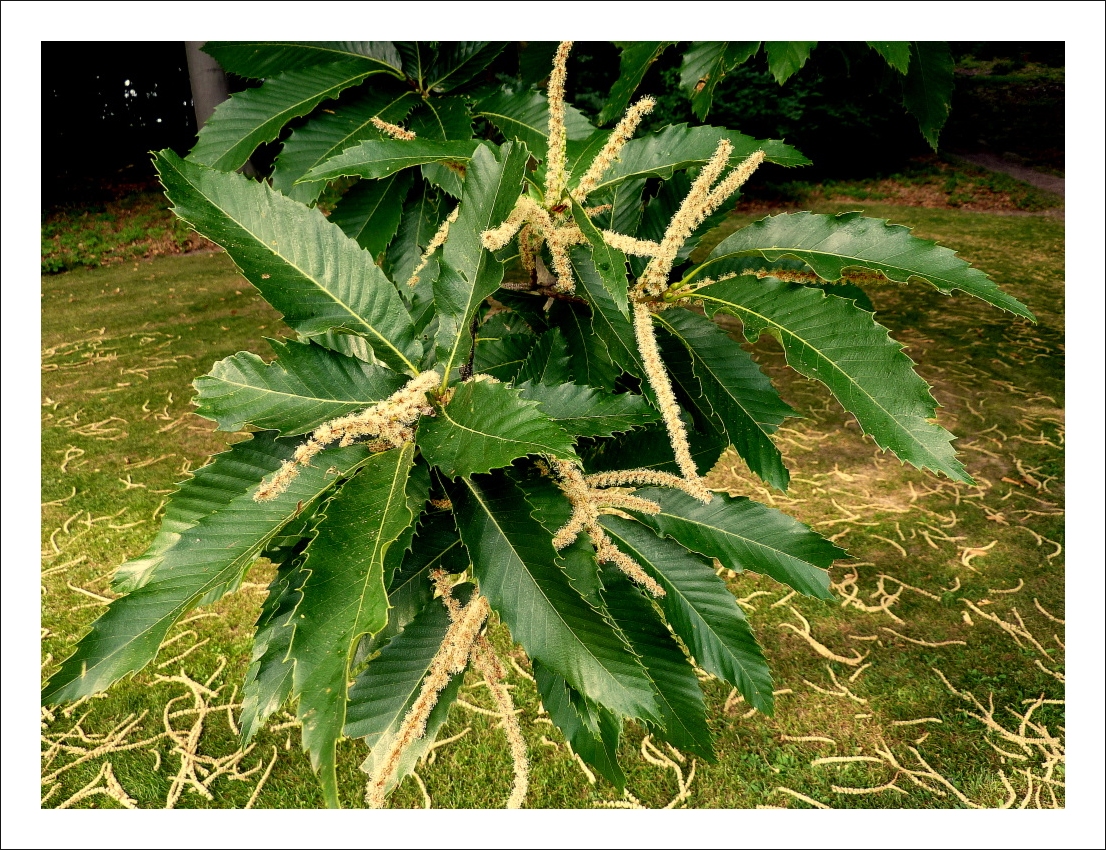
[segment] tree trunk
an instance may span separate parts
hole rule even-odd
[[[197,129],[203,127],[218,105],[230,97],[226,74],[217,61],[200,49],[205,42],[195,41],[185,41],[187,63],[192,93],[193,105],[197,122]],[[251,177],[256,176],[256,171],[249,160],[239,171]]]

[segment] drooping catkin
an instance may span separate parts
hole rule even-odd
[[[439,695],[453,675],[464,670],[474,643],[490,610],[486,598],[476,594],[452,621],[423,681],[419,694],[406,715],[388,749],[368,783],[365,800],[372,808],[380,808],[384,806],[387,787],[398,766],[403,753],[411,744],[425,734],[427,720],[438,700]]]
[[[576,201],[582,204],[589,194],[595,189],[603,175],[618,158],[622,149],[631,138],[645,116],[650,113],[656,104],[653,98],[646,96],[629,108],[614,129],[604,146],[593,160],[587,171],[571,194]]]
[[[711,186],[720,175],[733,149],[732,143],[722,138],[708,163],[704,166],[690,188],[687,195],[668,225],[657,251],[646,267],[637,285],[638,291],[655,296],[667,286],[668,277],[679,250],[697,227],[707,217],[703,213],[708,201]]]
[[[691,455],[685,426],[680,416],[680,410],[658,348],[650,310],[647,304],[636,301],[633,306],[634,329],[639,351],[648,380],[655,393],[674,453],[676,462],[687,484],[687,492],[704,502],[709,502],[712,496],[700,477]]]
[[[416,139],[416,132],[407,130],[397,125],[383,120],[376,116],[372,116],[371,122],[378,130],[396,140],[410,141]]]
[[[512,698],[503,683],[506,676],[499,659],[489,641],[482,635],[475,640],[471,655],[474,666],[483,677],[503,718],[503,724],[512,758],[514,776],[512,790],[505,808],[512,809],[520,808],[527,794],[529,781],[529,764],[526,746]]]
[[[346,447],[359,438],[376,438],[387,447],[397,446],[414,438],[413,423],[426,412],[425,399],[426,393],[435,386],[440,376],[435,370],[429,370],[419,374],[387,399],[359,412],[334,419],[319,426],[308,441],[297,447],[291,460],[284,461],[278,471],[259,485],[252,498],[258,502],[270,500],[284,492],[299,474],[299,470],[330,444],[337,442]]]
[[[419,279],[419,275],[426,266],[434,252],[443,245],[449,233],[450,225],[456,222],[460,211],[459,204],[442,223],[428,244],[427,247],[406,283],[410,287],[417,286]]]
[[[546,159],[546,203],[551,205],[559,202],[564,192],[566,176],[565,172],[566,154],[565,102],[564,95],[567,70],[567,59],[573,43],[569,40],[560,43],[554,57],[553,68],[547,88],[549,113],[548,128],[548,153]]]
[[[645,588],[650,594],[657,598],[665,597],[666,592],[635,560],[618,549],[602,529],[593,542],[596,547],[596,560],[601,563],[612,563],[631,580]]]

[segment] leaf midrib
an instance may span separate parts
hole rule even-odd
[[[356,630],[361,620],[361,615],[364,608],[369,583],[375,571],[374,566],[379,562],[383,568],[383,558],[380,554],[381,550],[381,538],[384,526],[389,521],[389,512],[395,501],[396,483],[401,474],[401,470],[406,469],[409,476],[409,465],[406,461],[406,456],[413,455],[413,444],[409,443],[401,451],[394,468],[391,483],[374,537],[372,553],[363,581],[357,604],[357,616],[353,619],[352,630]],[[347,657],[347,673],[349,663],[355,649],[351,642]],[[406,481],[398,490],[406,497]],[[343,703],[342,713],[344,726],[345,708]],[[387,606],[387,591],[385,587],[385,602]],[[383,583],[383,574],[381,570],[381,583]]]
[[[474,306],[474,297],[483,270],[486,266],[488,257],[496,258],[477,243],[478,258],[475,270],[471,278],[467,277],[462,269],[455,269],[456,273],[470,283],[466,303],[450,353],[445,365],[442,387],[446,386],[460,347],[467,333],[466,321]],[[499,170],[497,185],[493,198],[487,205],[489,212],[494,211],[504,190],[504,175],[510,154],[503,154],[502,166]],[[491,225],[490,220],[485,220],[477,232],[481,232]],[[507,192],[512,191],[512,187],[508,187]]]
[[[342,136],[341,140],[329,147],[324,154],[315,159],[302,173],[305,174],[313,169],[326,162],[335,155],[335,151],[344,152],[343,144],[351,137],[364,130],[372,122],[371,118],[367,121],[362,122]],[[408,91],[400,95],[375,112],[373,118],[378,116],[411,95]],[[384,201],[383,194],[377,206]]]
[[[667,588],[680,598],[706,628],[718,644],[742,671],[750,683],[755,683],[756,679],[737,655],[731,651],[725,639],[714,629],[710,620],[701,614],[698,608],[682,590],[679,586],[675,585],[661,570],[653,568]],[[604,530],[636,555],[643,562],[652,565],[653,560],[639,550],[615,531],[610,528],[609,524],[603,523]]]
[[[516,444],[523,446],[528,445],[532,446],[537,444],[530,442],[509,438],[504,436],[485,433],[469,427],[462,424],[449,415],[448,409],[448,405],[441,410],[442,417],[461,430],[480,436],[506,443]],[[539,403],[530,401],[525,399],[518,399],[536,408],[540,408]],[[544,448],[548,450],[551,447],[541,446],[538,448]],[[556,421],[547,416],[552,422]]]
[[[219,168],[225,159],[233,154],[244,144],[250,144],[250,137],[274,123],[281,127],[289,120],[286,116],[297,117],[295,111],[305,104],[317,99],[320,101],[329,99],[330,93],[352,85],[359,77],[362,81],[373,72],[360,71],[349,75],[327,88],[315,92],[311,95],[291,104],[281,111],[274,114],[270,114],[260,123],[248,122],[252,128],[247,136],[226,151],[213,163],[212,167]],[[212,125],[214,129],[223,129],[225,125]],[[235,116],[228,116],[225,120],[229,121]],[[213,134],[209,133],[207,138],[211,138]]]
[[[730,309],[739,310],[757,318],[800,344],[804,350],[814,353],[820,362],[828,363],[832,369],[844,379],[875,407],[890,419],[901,432],[905,433],[916,447],[921,448],[926,456],[942,470],[947,465],[942,460],[932,453],[928,446],[877,399],[869,393],[834,361],[805,339],[772,319],[748,307],[705,294],[708,288],[696,292],[696,297],[702,300],[712,301]]]
[[[495,515],[474,484],[467,479],[463,479],[464,484],[477,501],[488,521],[492,523],[499,535],[522,567],[522,573],[528,577],[534,589],[546,603],[548,608],[562,624],[564,629],[588,657],[592,658],[614,685],[616,689],[627,695],[631,694],[622,684],[614,673],[608,669],[601,659],[578,637],[575,631],[564,618],[557,607],[546,593],[529,568],[528,562],[523,558],[497,520]],[[580,595],[580,600],[586,607],[590,604]],[[634,701],[639,702],[635,696]]]
[[[699,356],[696,350],[675,327],[665,320],[658,312],[652,316],[660,323],[674,336],[682,342],[691,355],[693,362],[693,370],[696,363],[700,364],[704,371],[709,374],[717,386],[722,389],[725,396],[733,401],[762,435],[770,439],[771,432],[766,430],[762,423],[757,420],[737,396],[730,392],[726,383],[708,363],[705,359]]]
[[[247,226],[237,218],[229,216],[220,204],[218,203],[198,185],[190,180],[181,170],[177,169],[169,160],[162,158],[162,162],[173,168],[201,197],[248,235],[259,245],[300,274],[303,279],[313,284],[317,290],[323,293],[344,310],[365,329],[383,342],[413,373],[417,373],[417,368],[388,338],[374,327],[350,305],[344,301],[291,259],[281,252],[276,251]]]
[[[380,66],[380,70],[370,73],[388,73],[389,71],[403,73],[397,68],[388,64],[381,59],[363,54],[340,50],[333,47],[300,42],[268,41],[257,42],[239,43],[254,46],[267,46],[279,48],[291,48],[318,51],[320,53],[330,53],[341,58],[333,61],[349,60],[372,63]],[[313,63],[317,64],[327,64],[325,63]]]
[[[272,389],[268,387],[261,387],[239,381],[211,375],[200,376],[235,388],[246,389],[263,394],[280,396],[312,402],[325,402],[346,405],[368,405],[375,404],[382,399],[351,399],[329,398],[321,396],[307,396],[288,391]],[[286,370],[283,375],[287,376],[289,374]]]
[[[925,272],[914,270],[879,260],[867,259],[849,254],[819,250],[815,247],[806,248],[771,246],[766,246],[735,251],[711,258],[696,271],[696,278],[713,263],[734,257],[760,254],[770,261],[774,260],[764,252],[780,252],[780,256],[773,258],[777,260],[786,254],[791,254],[802,261],[801,253],[808,253],[820,258],[830,258],[841,259],[846,262],[840,268],[861,267],[884,272],[888,280],[897,283],[907,283],[911,277],[917,277],[925,280],[936,286],[939,282],[949,289],[960,289],[962,284],[957,281]],[[901,274],[902,280],[897,279],[887,274],[887,270]],[[817,244],[825,242],[828,236],[819,240]],[[964,271],[970,270],[972,266],[966,266]],[[928,247],[939,248],[935,243]]]
[[[679,522],[710,530],[736,539],[766,552],[774,553],[785,558],[790,561],[798,563],[815,570],[827,571],[814,564],[799,557],[756,540],[751,539],[739,533],[684,516],[669,513],[663,510],[652,516],[663,517]],[[752,572],[762,573],[762,571],[752,567],[743,567]],[[701,554],[711,557],[710,553],[703,552]]]

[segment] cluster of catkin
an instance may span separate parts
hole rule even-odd
[[[449,575],[441,570],[435,570],[432,576],[442,602],[448,610],[451,623],[423,681],[420,691],[382,757],[368,784],[366,800],[371,807],[379,808],[384,805],[388,785],[395,773],[404,751],[425,734],[427,721],[442,691],[453,676],[464,671],[469,662],[482,674],[500,710],[512,755],[515,777],[507,808],[519,808],[528,792],[529,767],[525,744],[511,697],[503,683],[506,674],[491,645],[480,632],[491,610],[486,598],[475,592],[466,606],[462,606],[453,596]]]
[[[374,449],[383,449],[399,446],[414,439],[414,426],[420,416],[434,412],[426,403],[426,393],[437,385],[440,375],[433,369],[421,373],[388,398],[361,411],[331,420],[319,426],[306,442],[297,447],[291,460],[285,460],[279,470],[261,484],[254,494],[254,499],[259,502],[273,499],[283,493],[297,477],[301,468],[307,464],[326,447],[336,442],[341,446],[348,446],[358,439],[369,438]]]
[[[642,98],[628,110],[574,188],[567,192],[568,177],[566,155],[567,140],[565,90],[568,56],[573,42],[566,41],[559,44],[548,86],[548,147],[544,192],[541,204],[527,193],[522,195],[505,221],[497,227],[483,232],[481,241],[488,250],[498,250],[506,245],[518,234],[520,258],[527,271],[533,274],[537,266],[537,258],[543,244],[548,247],[556,280],[554,291],[570,293],[576,289],[569,252],[572,245],[585,243],[587,239],[573,221],[571,209],[573,203],[582,206],[608,169],[616,162],[623,147],[656,103],[651,97]],[[598,214],[604,207],[584,208],[589,217]]]

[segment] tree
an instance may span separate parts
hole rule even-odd
[[[467,668],[482,676],[502,708],[515,771],[509,806],[522,805],[528,782],[526,754],[498,658],[482,631],[494,613],[529,657],[545,709],[579,756],[616,786],[625,782],[615,756],[623,724],[634,720],[676,747],[711,759],[713,750],[695,666],[730,683],[757,709],[772,712],[772,678],[749,624],[712,564],[763,573],[805,595],[830,598],[828,568],[845,552],[795,519],[755,501],[711,491],[702,478],[729,445],[769,485],[786,490],[789,474],[771,435],[792,413],[747,351],[711,320],[720,311],[739,318],[749,340],[767,331],[779,340],[793,369],[826,385],[880,446],[916,466],[967,481],[926,384],[863,302],[862,284],[923,281],[947,294],[956,288],[1022,317],[1030,311],[950,251],[877,219],[802,213],[771,216],[726,236],[705,258],[692,259],[693,248],[723,220],[727,201],[764,164],[795,165],[806,161],[793,147],[719,127],[678,125],[633,138],[654,100],[639,98],[610,131],[597,129],[563,99],[570,42],[557,46],[547,93],[481,78],[502,44],[285,43],[208,45],[226,67],[267,80],[217,108],[187,160],[163,150],[154,159],[176,214],[219,245],[299,336],[274,343],[274,362],[242,351],[196,381],[198,411],[225,430],[256,429],[195,474],[168,503],[162,530],[144,554],[120,568],[114,584],[121,593],[44,687],[44,701],[54,703],[94,693],[150,663],[170,626],[187,612],[235,590],[260,555],[279,565],[260,618],[244,690],[243,737],[248,739],[280,705],[294,700],[326,804],[338,805],[335,746],[341,735],[366,739],[369,802],[377,806],[434,741]],[[269,185],[232,172],[295,116],[310,115],[285,141]],[[306,205],[355,176],[329,218]],[[504,142],[471,138],[474,116],[499,130]],[[504,278],[517,259],[524,279]]]

